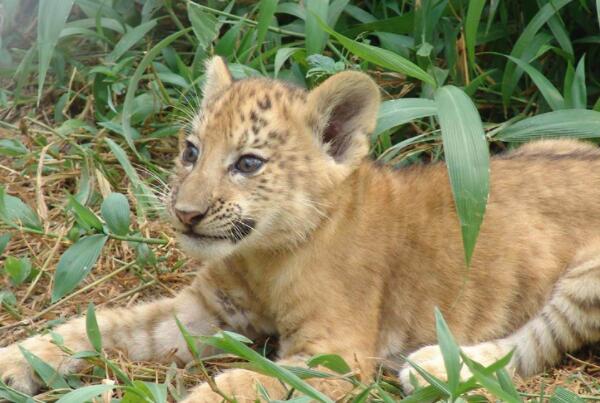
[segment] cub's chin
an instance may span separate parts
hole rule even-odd
[[[224,259],[234,253],[238,246],[232,240],[225,238],[201,237],[177,231],[176,235],[179,244],[184,253],[190,257],[205,262],[210,262]]]

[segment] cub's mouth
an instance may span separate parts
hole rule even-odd
[[[217,234],[208,234],[197,232],[190,228],[189,228],[184,231],[179,231],[182,235],[200,241],[228,241],[234,244],[237,243],[246,238],[255,230],[256,220],[246,218],[232,222],[230,227],[221,233]]]

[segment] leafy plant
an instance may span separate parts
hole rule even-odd
[[[79,296],[88,294],[127,273],[135,285],[120,296],[155,286],[166,289],[160,274],[183,267],[186,261],[167,246],[173,241],[159,221],[172,158],[177,154],[178,133],[186,127],[200,102],[200,86],[204,79],[204,61],[214,53],[225,57],[235,78],[256,76],[277,77],[310,89],[326,77],[344,69],[359,69],[373,76],[385,97],[371,141],[373,158],[396,167],[445,160],[462,230],[466,265],[477,250],[476,241],[487,203],[490,153],[541,137],[570,137],[597,140],[600,135],[600,87],[594,70],[599,60],[599,3],[588,0],[543,0],[526,2],[509,0],[312,1],[263,0],[259,2],[80,0],[4,0],[0,5],[3,17],[0,29],[0,172],[0,247],[5,285],[0,292],[0,326],[23,325],[69,305],[76,311]],[[501,369],[506,360],[483,369],[459,353],[438,313],[438,336],[450,375],[448,382],[425,377],[432,382],[405,400],[469,399],[465,394],[480,386],[502,399],[516,399],[515,387]],[[123,385],[87,385],[60,396],[59,401],[84,401],[118,388],[128,399],[163,402],[168,394],[180,398],[182,385],[131,380],[118,364],[104,358],[99,331],[93,328],[95,312],[88,307],[88,333],[95,351],[75,352],[100,361]],[[402,395],[390,381],[379,379],[367,386],[347,377],[358,389],[355,401],[399,399]],[[230,334],[205,341],[227,345],[234,353],[267,367],[274,376],[288,376]],[[309,361],[337,372],[349,369],[336,357],[325,355]],[[23,402],[29,398],[3,385],[0,396]],[[457,380],[457,365],[468,366],[475,377],[468,381]],[[557,389],[553,401],[577,401],[564,389]],[[313,368],[289,369],[300,378],[317,375]]]

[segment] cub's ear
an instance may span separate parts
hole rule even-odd
[[[215,100],[217,96],[230,86],[233,82],[232,76],[223,58],[219,56],[215,56],[207,61],[205,67],[205,78],[202,90],[203,97],[202,106],[203,109]]]
[[[313,131],[322,145],[324,150],[338,163],[352,165],[358,165],[363,158],[368,154],[369,145],[368,134],[374,130],[380,101],[379,89],[375,82],[366,74],[353,71],[347,71],[335,75],[331,77],[309,93],[307,101],[308,113],[308,119]]]

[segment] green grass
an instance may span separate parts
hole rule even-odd
[[[83,312],[90,296],[98,305],[107,299],[94,293],[129,272],[132,289],[119,289],[111,301],[121,300],[154,287],[171,293],[168,272],[187,280],[186,259],[173,250],[171,234],[160,223],[160,202],[177,144],[177,135],[198,104],[205,59],[214,54],[225,56],[235,77],[272,76],[310,88],[329,76],[346,69],[361,69],[376,79],[386,97],[372,139],[372,156],[396,167],[445,159],[462,227],[466,264],[470,261],[487,202],[489,153],[544,136],[566,136],[596,140],[600,135],[600,88],[596,71],[600,62],[599,1],[579,0],[498,1],[473,0],[369,1],[327,0],[241,2],[150,0],[139,3],[121,0],[0,0],[3,18],[0,46],[0,247],[2,254],[0,331],[10,340],[25,336],[16,329],[40,330],[40,325],[49,326],[47,314]],[[97,367],[82,379],[59,380],[46,372],[52,390],[36,400],[83,401],[109,389],[121,389],[121,397],[156,402],[181,398],[184,378],[165,368],[160,384],[142,376],[131,380],[120,361],[110,361],[99,347],[87,357]],[[461,356],[439,316],[438,331],[451,375],[460,365],[468,365],[476,376],[467,382],[430,380],[431,386],[418,391],[408,401],[467,399],[465,392],[480,388],[504,400],[536,399],[516,391],[499,363],[485,369]],[[226,334],[205,340],[249,361],[254,368],[286,380],[308,396],[316,397],[301,377],[326,375],[315,370],[283,369],[245,347],[242,339]],[[397,399],[402,396],[391,376],[384,376],[366,386],[344,373],[357,387],[356,401]],[[90,385],[107,376],[105,369],[120,381],[120,385]],[[555,389],[555,401],[578,401],[564,389]],[[29,399],[0,386],[0,394],[19,402]],[[89,320],[88,330],[94,346],[102,346]],[[338,358],[328,358],[333,371],[345,368]],[[33,357],[40,371],[50,371]]]

